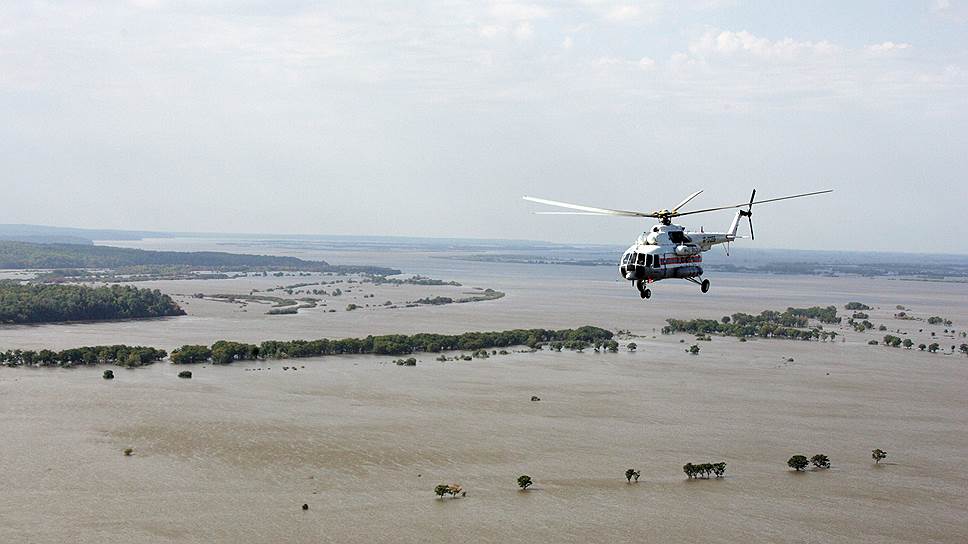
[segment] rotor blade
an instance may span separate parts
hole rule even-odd
[[[683,206],[703,192],[703,189],[695,192],[689,196],[672,209],[673,212],[677,211]]]
[[[750,230],[751,232],[751,237],[750,235],[751,240],[755,240],[755,234],[754,236],[752,221],[751,216],[747,216],[749,223]]]
[[[751,202],[746,202],[739,204],[697,210],[679,213],[675,214],[678,216],[709,212],[733,208],[739,208],[753,205],[754,204],[760,204],[777,201],[821,194],[833,192],[833,190],[823,190],[814,192],[788,196],[777,198]]]
[[[611,215],[609,214],[590,212],[542,212],[533,212],[534,214],[543,215],[578,215],[595,216],[599,216],[606,217]]]
[[[593,207],[562,202],[532,197],[524,196],[523,199],[533,202],[554,206],[572,209],[606,215],[637,217],[656,217],[652,214],[643,212],[619,210]]]

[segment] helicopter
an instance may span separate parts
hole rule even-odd
[[[586,206],[527,196],[522,197],[528,201],[578,211],[558,212],[539,211],[535,214],[641,217],[658,219],[659,223],[640,235],[633,244],[625,251],[619,264],[619,273],[623,279],[632,282],[643,300],[651,298],[650,284],[665,279],[682,279],[699,285],[702,293],[708,293],[711,281],[703,278],[702,253],[719,244],[728,244],[745,236],[736,235],[741,218],[748,218],[750,230],[750,239],[754,240],[752,221],[752,205],[830,193],[834,190],[824,190],[756,201],[756,189],[753,189],[750,200],[744,203],[689,211],[679,211],[688,203],[701,194],[703,190],[694,192],[671,209],[664,209],[651,212],[631,211]],[[739,208],[727,232],[706,232],[702,229],[698,232],[687,231],[684,227],[671,223],[674,217]]]

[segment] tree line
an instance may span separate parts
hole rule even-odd
[[[117,285],[96,287],[62,284],[24,284],[9,280],[0,282],[0,323],[14,324],[93,320],[126,319],[184,315],[185,313],[171,297],[156,290]]]
[[[612,339],[613,333],[600,327],[585,326],[574,329],[549,330],[545,329],[520,329],[492,332],[470,332],[454,335],[423,333],[408,335],[384,335],[359,338],[277,341],[264,341],[258,345],[220,340],[211,346],[187,345],[172,351],[171,361],[178,364],[205,362],[209,361],[220,364],[225,364],[240,360],[296,358],[348,354],[405,355],[420,352],[435,353],[443,351],[475,351],[483,349],[521,345],[537,349],[548,343],[558,343],[570,349],[582,349],[597,343],[601,345]]]
[[[827,307],[789,308],[783,312],[767,310],[757,315],[742,313],[735,313],[730,316],[724,316],[721,320],[707,319],[693,319],[689,320],[667,319],[668,325],[662,328],[663,335],[682,332],[699,335],[714,334],[743,338],[756,336],[765,338],[770,337],[777,337],[804,340],[824,340],[836,338],[837,333],[833,331],[826,331],[819,327],[808,328],[810,319],[815,319],[824,323],[839,323],[841,318],[836,316],[836,306]]]
[[[37,350],[9,350],[0,352],[0,365],[7,366],[44,366],[71,367],[81,365],[111,364],[126,367],[137,367],[153,363],[163,359],[169,354],[164,350],[142,346],[112,345],[103,346],[89,346],[67,349],[55,352],[47,349]]]

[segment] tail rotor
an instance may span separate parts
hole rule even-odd
[[[747,217],[749,224],[750,228],[751,240],[755,240],[753,229],[752,220],[752,206],[755,199],[756,189],[753,189],[747,210],[740,210],[740,215]]]

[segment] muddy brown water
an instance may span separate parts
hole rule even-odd
[[[968,542],[968,358],[866,345],[884,332],[844,333],[846,342],[817,343],[713,338],[697,357],[684,353],[692,338],[651,334],[668,317],[715,317],[734,312],[861,300],[876,307],[871,320],[926,342],[933,330],[943,347],[964,342],[922,322],[893,320],[895,304],[905,304],[916,316],[944,315],[960,330],[968,325],[964,285],[881,280],[713,275],[713,290],[704,296],[691,286],[661,283],[648,303],[612,278],[613,270],[539,266],[454,264],[411,253],[400,257],[412,271],[508,292],[500,301],[427,308],[361,310],[333,313],[309,311],[296,316],[267,316],[226,303],[189,304],[189,316],[170,320],[0,328],[2,348],[79,345],[109,342],[143,343],[168,348],[192,341],[362,335],[385,332],[489,330],[521,326],[560,327],[588,323],[639,333],[637,353],[518,353],[467,362],[439,362],[422,355],[417,367],[398,367],[385,357],[360,356],[196,366],[191,381],[175,377],[180,368],[165,363],[134,370],[117,369],[115,381],[101,380],[101,369],[0,369],[0,542],[912,542]],[[165,292],[248,292],[250,279],[220,282],[156,282]],[[727,461],[724,480],[688,481],[680,469],[683,463]],[[832,469],[793,474],[784,463],[793,453],[829,455]],[[369,287],[376,299],[429,294],[434,288]],[[435,484],[460,482],[468,492],[465,498],[436,500]],[[519,474],[530,474],[536,485],[521,493],[514,482]],[[879,466],[871,462],[869,450],[880,447],[890,454]],[[625,483],[627,467],[643,471],[638,485]]]

